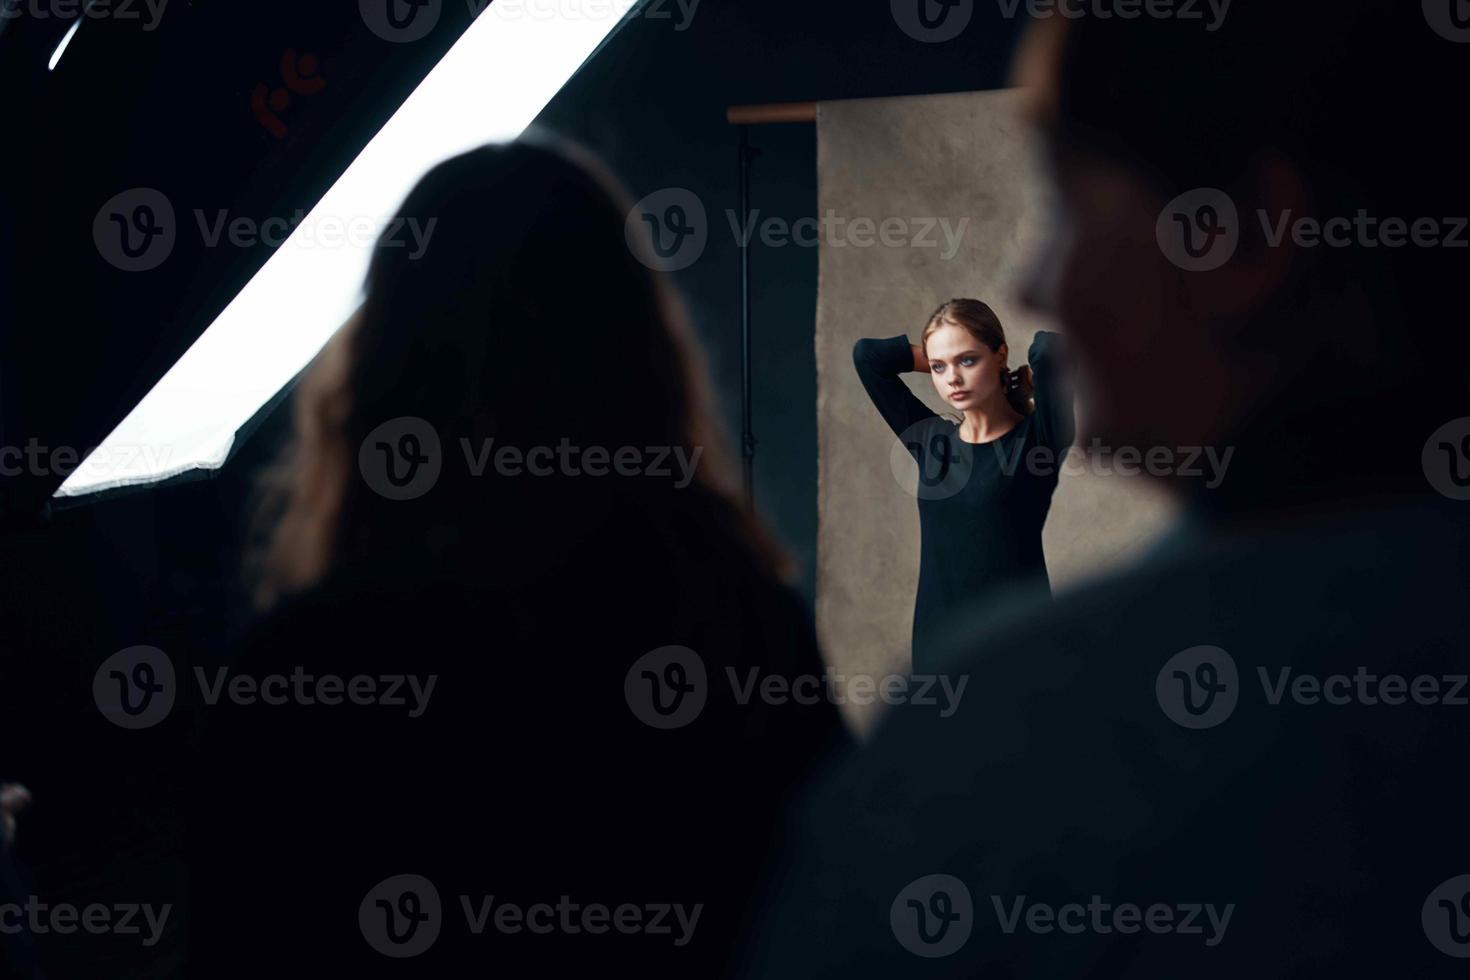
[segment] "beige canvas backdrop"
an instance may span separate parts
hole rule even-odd
[[[941,302],[958,297],[980,298],[993,306],[1007,332],[1012,368],[1024,362],[1035,331],[1056,327],[1024,312],[1016,299],[1018,278],[1040,241],[1044,184],[1014,90],[820,103],[818,107],[818,215],[842,220],[899,218],[912,239],[929,220],[947,219],[958,246],[952,250],[940,226],[928,234],[935,246],[883,244],[871,233],[830,222],[819,243],[819,291],[815,337],[819,454],[819,518],[815,618],[827,660],[835,673],[879,676],[910,670],[910,635],[919,559],[919,525],[915,498],[916,466],[901,450],[893,463],[896,440],[866,396],[850,359],[854,340],[905,333],[916,344],[926,318]],[[1055,591],[1125,560],[1156,537],[1168,520],[1167,504],[1144,478],[1063,473],[1043,537]],[[912,390],[939,414],[953,410],[938,397],[928,374],[905,375]],[[882,705],[847,705],[843,709],[857,732],[867,732]]]

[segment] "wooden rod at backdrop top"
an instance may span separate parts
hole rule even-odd
[[[727,108],[727,121],[733,125],[749,125],[779,123],[814,123],[816,119],[817,103],[813,101],[805,102],[734,106]]]

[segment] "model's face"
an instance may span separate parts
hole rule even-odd
[[[932,380],[939,394],[952,406],[961,411],[990,403],[1001,389],[1003,371],[1007,363],[1007,348],[1003,344],[998,351],[992,351],[967,330],[957,325],[946,324],[931,332],[925,344],[925,353],[930,365]]]

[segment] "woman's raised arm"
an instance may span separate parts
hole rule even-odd
[[[890,338],[857,340],[853,348],[853,361],[859,377],[871,400],[895,435],[901,438],[916,424],[937,415],[916,397],[901,378],[899,374],[910,371],[928,371],[928,363],[921,348],[909,343],[907,336],[901,334]]]
[[[1032,342],[1028,355],[1034,388],[1036,422],[1041,442],[1059,455],[1067,450],[1075,437],[1074,400],[1071,368],[1061,337],[1054,332],[1039,331]]]

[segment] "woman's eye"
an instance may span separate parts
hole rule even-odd
[[[961,364],[964,366],[973,366],[976,362],[977,359],[972,357],[962,358]]]
[[[931,361],[931,373],[935,374],[939,374],[943,372],[943,364],[933,364]]]

